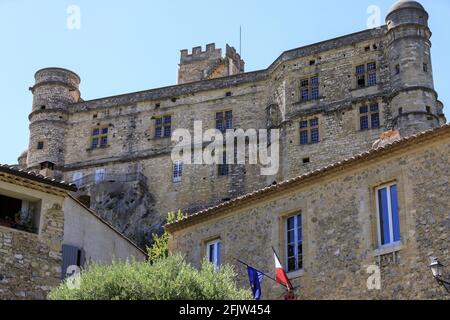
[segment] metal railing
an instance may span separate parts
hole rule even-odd
[[[85,187],[98,184],[105,182],[119,183],[136,182],[143,182],[145,185],[147,182],[147,177],[140,173],[128,173],[124,174],[120,173],[95,173],[84,176],[81,178],[73,181],[72,183],[76,185],[78,189]]]

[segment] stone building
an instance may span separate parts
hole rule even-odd
[[[278,182],[286,180],[369,150],[383,132],[398,129],[403,137],[446,124],[443,107],[434,88],[430,46],[431,31],[428,26],[428,14],[420,4],[414,1],[401,1],[393,6],[386,19],[386,25],[284,52],[267,69],[244,73],[244,62],[234,48],[227,46],[225,55],[211,43],[204,51],[198,46],[190,52],[182,49],[179,70],[179,83],[173,86],[86,101],[81,98],[79,76],[68,70],[57,68],[42,69],[36,73],[30,118],[30,138],[28,150],[19,157],[19,165],[29,170],[40,171],[77,184],[79,190],[75,196],[128,236],[143,246],[150,241],[152,233],[160,231],[168,211],[181,210],[192,213]],[[171,152],[175,143],[170,138],[174,129],[183,128],[193,131],[194,121],[202,121],[203,129],[280,129],[280,170],[273,176],[261,176],[259,165],[190,165],[172,161]]]
[[[271,247],[275,248],[293,284],[298,299],[449,299],[446,291],[438,285],[429,268],[431,258],[437,258],[445,265],[450,265],[450,165],[450,124],[402,139],[297,177],[251,193],[202,211],[165,227],[170,233],[170,251],[185,254],[187,261],[198,267],[205,257],[217,264],[226,263],[235,265],[240,286],[249,287],[246,267],[237,263],[238,259],[271,276],[275,274],[274,256]],[[267,279],[263,279],[263,299],[282,299],[287,289]],[[380,274],[379,288],[370,278]]]
[[[60,283],[61,279],[73,273],[70,268],[81,267],[87,262],[111,263],[113,258],[123,261],[129,259],[143,260],[147,258],[146,253],[97,215],[68,194],[77,190],[75,186],[36,174],[20,171],[13,167],[0,165],[0,300],[9,299],[45,299],[49,291]]]

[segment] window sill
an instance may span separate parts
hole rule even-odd
[[[28,236],[33,236],[37,237],[39,236],[39,232],[38,231],[34,232],[22,230],[15,228],[3,225],[0,224],[0,231],[5,230],[5,232],[9,232],[22,234]]]
[[[106,149],[110,147],[110,145],[108,145],[106,146],[94,148],[90,148],[86,149],[86,151],[91,152],[98,150],[102,150]]]
[[[304,276],[304,269],[299,270],[295,271],[294,271],[287,273],[287,275],[290,280],[302,277]]]
[[[351,89],[350,88],[350,92],[351,92],[367,89],[375,87],[380,85],[380,83],[375,83],[377,84],[362,86],[364,87],[358,87]]]
[[[400,242],[392,244],[383,246],[378,248],[379,249],[374,250],[374,257],[377,257],[382,256],[388,254],[394,253],[400,251],[404,248],[403,244]]]
[[[326,97],[320,96],[319,98],[315,99],[301,100],[293,103],[293,105],[301,105],[309,103],[318,103],[322,101]]]

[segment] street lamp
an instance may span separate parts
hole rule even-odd
[[[444,286],[444,287],[450,294],[450,279],[447,280],[443,278],[443,268],[444,266],[435,258],[433,258],[431,263],[430,266],[433,276],[440,285]]]

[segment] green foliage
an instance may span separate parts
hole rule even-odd
[[[250,291],[237,288],[235,281],[236,274],[232,266],[223,266],[215,273],[213,265],[205,260],[202,264],[200,271],[189,265],[179,254],[165,259],[160,259],[152,264],[145,262],[135,262],[119,263],[115,262],[111,265],[90,265],[86,270],[82,271],[79,289],[70,289],[67,280],[49,294],[50,300],[244,300],[251,299]]]
[[[160,236],[154,233],[152,236],[154,243],[149,247],[147,247],[147,251],[149,256],[150,263],[153,263],[161,259],[168,257],[169,251],[168,246],[169,236],[166,231]],[[185,217],[185,216],[180,209],[177,213],[173,212],[168,213],[167,223],[172,223]]]

